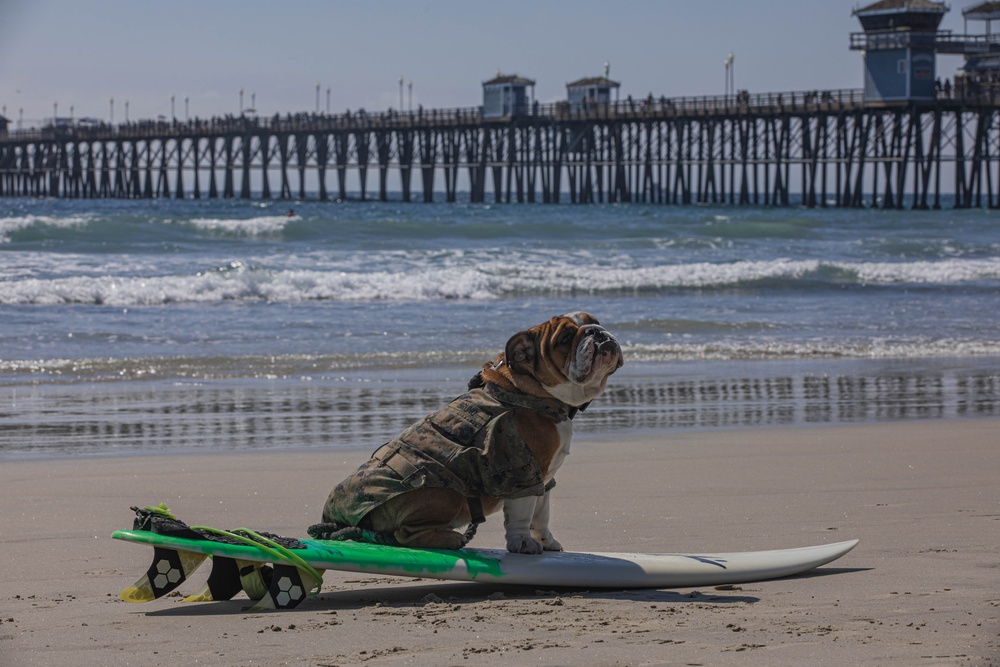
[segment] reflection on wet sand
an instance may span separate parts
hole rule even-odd
[[[990,373],[940,374],[900,374],[861,376],[815,376],[759,378],[724,380],[693,380],[640,384],[613,388],[601,399],[602,404],[593,411],[601,415],[591,427],[603,431],[621,429],[647,430],[771,426],[981,416],[1000,415],[1000,376]]]
[[[128,382],[90,385],[42,385],[13,389],[8,411],[0,412],[0,458],[75,454],[291,448],[372,449],[451,398],[461,386],[421,386],[393,383],[253,383],[228,381],[194,386]],[[623,378],[576,420],[579,435],[689,429],[733,428],[991,416],[1000,415],[1000,372],[964,370],[925,372],[857,373],[836,375],[784,375],[718,379]]]

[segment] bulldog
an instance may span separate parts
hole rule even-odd
[[[563,550],[549,528],[549,503],[555,475],[570,450],[573,417],[604,391],[608,377],[624,364],[618,341],[589,314],[579,312],[556,317],[510,337],[502,353],[469,381],[469,391],[407,429],[400,436],[379,448],[356,472],[334,488],[324,505],[323,525],[336,529],[359,528],[370,530],[404,547],[459,549],[467,543],[485,516],[503,510],[507,550],[527,554]]]

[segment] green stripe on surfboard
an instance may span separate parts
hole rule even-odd
[[[359,571],[378,572],[382,570],[399,570],[415,576],[445,573],[458,569],[466,570],[472,579],[484,575],[497,579],[503,576],[500,561],[467,550],[459,551],[403,548],[352,542],[337,542],[301,539],[306,548],[293,550],[296,555],[311,563],[337,563],[351,566]],[[139,530],[122,530],[114,532],[112,538],[167,548],[243,560],[272,562],[272,558],[256,547],[245,545],[175,537]]]

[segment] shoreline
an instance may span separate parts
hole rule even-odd
[[[991,665],[1000,660],[1000,594],[996,587],[996,532],[1000,524],[1000,418],[649,433],[576,440],[553,497],[553,530],[568,550],[664,552],[785,548],[860,538],[862,543],[843,559],[807,575],[722,589],[552,591],[327,572],[323,592],[292,612],[246,614],[247,599],[187,606],[170,597],[144,605],[127,605],[116,594],[146,570],[150,550],[110,540],[111,531],[132,525],[128,505],[164,502],[184,521],[228,528],[244,525],[295,537],[316,520],[329,489],[366,457],[360,451],[226,452],[5,462],[0,468],[0,501],[6,510],[0,543],[6,556],[0,622],[0,662],[6,665],[143,664],[299,665],[496,664],[530,661],[539,664],[862,664]],[[502,548],[502,522],[494,516],[481,528],[473,547]],[[197,576],[182,589],[191,592],[201,580]]]

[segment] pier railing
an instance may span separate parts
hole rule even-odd
[[[938,53],[959,55],[993,52],[1000,50],[1000,35],[987,34],[983,35],[955,34],[950,31],[877,30],[877,31],[850,33],[850,49],[867,51],[914,48],[932,50]]]
[[[311,113],[279,114],[264,116],[244,114],[185,120],[136,120],[113,125],[105,123],[80,124],[69,122],[35,128],[9,130],[6,136],[0,134],[0,143],[69,140],[100,140],[186,137],[194,135],[241,135],[259,132],[288,133],[385,128],[478,126],[484,123],[535,122],[548,120],[562,122],[597,120],[637,121],[645,118],[656,119],[714,115],[753,114],[853,110],[865,106],[863,91],[859,89],[834,90],[752,94],[744,91],[722,96],[662,97],[629,98],[605,104],[571,104],[565,101],[533,105],[527,114],[516,116],[483,117],[480,107],[434,109],[367,111],[363,109],[337,114]]]

